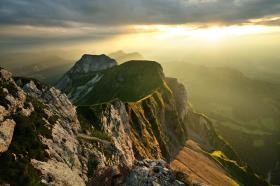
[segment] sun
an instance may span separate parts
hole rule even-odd
[[[180,37],[190,37],[195,39],[204,40],[202,41],[216,42],[220,40],[226,36],[227,35],[226,30],[223,29],[219,27],[204,28],[200,28],[188,26],[170,26],[162,25],[156,27],[158,31],[157,34],[158,34],[158,38],[163,39],[173,38]]]
[[[218,27],[210,27],[212,28],[203,29],[199,29],[192,32],[191,35],[196,38],[205,40],[211,42],[216,42],[220,40],[225,37],[226,37],[227,33],[226,31],[225,33],[225,30]]]
[[[141,25],[136,27],[138,29],[146,31],[153,31],[157,38],[158,38],[162,40],[179,37],[189,37],[206,41],[213,42],[218,41],[224,37],[226,36],[225,30],[219,27],[204,28],[200,28],[195,26],[175,25],[177,26],[171,25]]]

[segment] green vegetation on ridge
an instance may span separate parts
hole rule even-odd
[[[245,186],[253,186],[251,185],[258,186],[268,186],[268,183],[261,178],[252,171],[250,167],[245,166],[243,167],[239,166],[237,162],[229,159],[220,151],[215,151],[210,154],[210,155],[213,159],[217,161],[224,170],[231,176],[238,181],[240,185]]]
[[[94,104],[107,102],[118,98],[119,99],[125,102],[134,102],[144,98],[152,93],[159,88],[164,87],[166,88],[164,80],[164,77],[161,65],[155,62],[151,61],[130,61],[114,67],[101,72],[102,76],[101,80],[94,84],[90,93],[85,96],[77,105],[90,105]]]

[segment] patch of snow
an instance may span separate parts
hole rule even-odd
[[[79,100],[83,98],[90,92],[91,92],[91,91],[96,83],[100,81],[103,76],[104,75],[98,74],[95,75],[95,76],[84,85],[78,87],[70,92],[70,94],[68,95],[73,102],[77,102]]]

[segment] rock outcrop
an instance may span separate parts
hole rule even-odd
[[[12,140],[15,124],[15,122],[13,120],[7,119],[6,120],[1,122],[0,125],[0,137],[1,135],[0,142],[0,152],[5,152],[8,148]]]
[[[141,161],[135,161],[134,165],[130,172],[126,178],[123,184],[128,186],[139,185],[152,185],[171,186],[169,185],[178,186],[183,186],[186,184],[185,183],[177,179],[180,179],[176,173],[171,169],[169,164],[162,160],[153,160],[145,159]]]
[[[126,186],[141,185],[154,185],[171,186],[169,185],[176,186],[182,186],[187,185],[183,181],[184,176],[179,176],[179,172],[176,172],[171,169],[168,163],[163,160],[155,160],[145,159],[140,161],[136,160],[133,165],[130,169],[122,166],[116,166],[104,167],[96,169],[93,179],[90,183],[92,185],[122,185]]]
[[[76,137],[80,126],[76,113],[75,107],[70,102],[65,94],[61,94],[57,89],[40,84],[38,81],[24,78],[12,78],[11,74],[1,68],[1,75],[0,79],[1,89],[1,111],[0,140],[1,144],[0,159],[1,164],[0,171],[0,183],[8,183],[12,185],[34,185],[38,183],[42,183],[52,185],[85,185],[86,176],[83,177],[81,163],[79,159],[79,143]],[[68,177],[65,176],[67,172]]]
[[[25,107],[24,103],[26,99],[26,95],[23,90],[20,89],[15,83],[12,79],[12,74],[4,69],[0,69],[0,82],[1,86],[0,91],[0,152],[5,152],[8,148],[12,140],[13,135],[15,126],[15,121],[9,117],[17,112],[19,112],[25,116],[29,116],[31,111],[33,110],[32,106],[28,105]]]

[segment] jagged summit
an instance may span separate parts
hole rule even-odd
[[[91,73],[107,69],[117,65],[117,62],[113,59],[103,54],[99,55],[83,54],[85,55],[82,55],[81,59],[77,61],[73,67],[65,74],[62,77],[58,82],[56,86],[57,87],[62,90],[66,92],[70,90],[75,79],[81,75],[89,73]]]
[[[116,65],[117,65],[117,62],[113,59],[109,57],[104,54],[99,55],[83,54],[81,58],[73,67],[70,71],[72,73],[85,73],[98,71],[102,70],[107,69]]]

